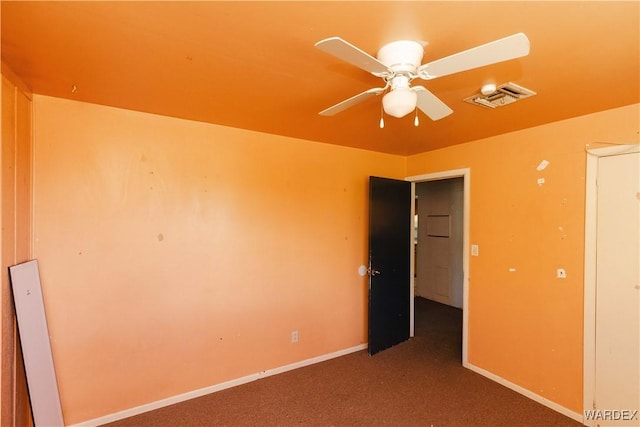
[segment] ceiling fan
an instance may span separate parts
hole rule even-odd
[[[320,41],[315,44],[317,48],[383,79],[385,83],[384,87],[369,89],[330,107],[318,113],[324,116],[332,116],[358,103],[386,92],[382,100],[383,108],[386,113],[394,117],[401,118],[418,108],[434,121],[450,115],[454,111],[423,86],[412,86],[411,82],[417,78],[428,80],[521,57],[528,55],[530,47],[529,39],[521,32],[421,65],[425,43],[408,40],[391,42],[383,46],[374,57],[339,37],[331,37]]]

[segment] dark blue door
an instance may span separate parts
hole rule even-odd
[[[369,221],[369,304],[368,351],[371,355],[407,340],[410,332],[410,259],[412,223],[411,218],[411,182],[370,176]]]

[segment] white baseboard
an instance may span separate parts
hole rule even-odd
[[[468,363],[463,366],[500,384],[525,396],[526,397],[560,413],[581,423],[583,422],[583,415],[575,412],[564,407],[527,389],[524,388],[490,372]]]
[[[199,397],[264,378],[296,369],[325,361],[359,351],[367,349],[367,344],[360,345],[304,360],[287,365],[264,371],[196,390],[125,410],[75,424],[72,426],[92,427],[112,422],[137,415],[171,405]]]

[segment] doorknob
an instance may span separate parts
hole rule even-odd
[[[380,271],[376,270],[377,269],[372,269],[370,266],[367,270],[367,273],[371,276],[375,276],[381,274]]]

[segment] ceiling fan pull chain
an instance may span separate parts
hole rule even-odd
[[[415,112],[414,126],[416,127],[420,126],[419,125],[418,110],[416,107]]]

